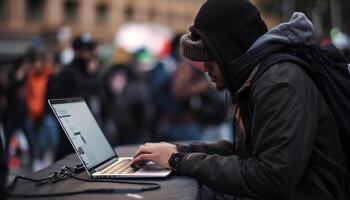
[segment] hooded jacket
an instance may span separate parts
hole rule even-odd
[[[293,200],[312,199],[345,199],[345,189],[343,177],[317,161],[320,159],[337,168],[345,171],[345,163],[337,131],[336,123],[325,101],[312,81],[300,67],[292,63],[280,63],[271,67],[247,86],[244,84],[253,71],[266,56],[308,43],[313,38],[313,24],[301,13],[294,13],[290,21],[279,25],[257,39],[249,48],[247,52],[230,62],[222,58],[218,53],[214,55],[218,62],[232,96],[243,106],[240,111],[242,115],[249,116],[243,120],[247,132],[246,145],[249,153],[237,151],[235,144],[223,140],[213,144],[194,143],[189,145],[179,145],[178,150],[185,153],[178,172],[184,175],[192,176],[215,191],[235,196],[241,199],[289,199]],[[210,37],[205,36],[206,32],[196,30],[212,52],[225,52],[227,43],[221,41],[222,46],[211,44]]]

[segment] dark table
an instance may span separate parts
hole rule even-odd
[[[111,199],[115,200],[122,199],[150,199],[155,200],[159,199],[176,200],[182,199],[187,200],[199,199],[199,185],[197,181],[189,177],[173,175],[171,174],[168,178],[146,179],[137,179],[137,181],[152,182],[160,184],[162,188],[156,190],[139,193],[138,192],[136,197],[132,195],[120,194],[84,194],[69,196],[50,198],[51,199],[93,199],[103,200]],[[90,183],[72,179],[68,179],[54,184],[49,184],[37,187],[34,186],[34,183],[24,180],[20,180],[17,184],[15,189],[13,192],[17,193],[36,194],[56,193],[77,191],[86,189],[107,188],[129,188],[140,187],[140,186],[120,184],[118,183]],[[76,154],[72,154],[61,160],[53,164],[47,168],[31,175],[29,177],[37,179],[44,178],[51,174],[52,172],[60,170],[64,166],[73,166],[80,163],[79,159]],[[134,151],[136,150],[137,146],[127,146],[125,147],[119,147],[116,151],[120,157],[131,156]],[[85,178],[89,178],[87,173],[84,171],[78,175],[78,177]],[[44,200],[48,198],[40,198]],[[14,197],[9,199],[15,199]]]

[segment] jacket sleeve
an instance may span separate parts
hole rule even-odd
[[[309,108],[310,102],[305,103],[304,100],[313,95],[303,92],[307,90],[297,90],[289,83],[279,83],[267,84],[263,89],[253,93],[254,111],[254,116],[252,121],[251,140],[253,147],[253,156],[247,159],[242,159],[234,155],[224,157],[220,155],[211,155],[200,153],[194,153],[186,154],[180,166],[180,174],[189,175],[194,177],[204,184],[219,192],[241,197],[247,197],[259,199],[283,199],[287,197],[301,178],[306,167],[311,154],[317,123]]]
[[[234,144],[228,141],[224,140],[220,140],[220,141],[213,143],[209,144],[201,142],[196,142],[186,145],[182,144],[182,145],[177,144],[177,150],[184,153],[189,153],[193,152],[211,154],[216,154],[224,156],[226,156],[234,154]]]

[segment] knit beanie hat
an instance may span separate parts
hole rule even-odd
[[[186,33],[181,37],[180,42],[181,46],[180,47],[180,51],[182,55],[188,58],[193,61],[202,61],[202,62],[215,60],[214,59],[214,58],[210,53],[210,52],[206,47],[202,40],[198,37],[192,36],[192,34],[190,33]]]
[[[180,53],[191,60],[198,61],[207,61],[214,60],[218,61],[219,66],[223,67],[236,59],[245,53],[254,42],[261,36],[267,32],[267,28],[261,17],[257,8],[248,0],[207,0],[200,9],[195,19],[193,26],[190,27],[190,33],[183,35],[180,41]]]

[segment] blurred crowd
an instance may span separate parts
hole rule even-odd
[[[132,53],[125,48],[117,47],[108,50],[111,55],[109,59],[104,58],[99,54],[101,45],[84,33],[72,40],[69,51],[52,52],[46,51],[33,47],[29,48],[26,54],[17,59],[1,63],[0,72],[0,132],[6,137],[6,155],[11,169],[17,169],[24,165],[28,165],[32,170],[36,171],[74,152],[69,142],[54,116],[47,102],[48,99],[79,97],[84,98],[112,146],[162,141],[183,141],[204,140],[208,141],[222,139],[232,140],[234,134],[230,126],[234,126],[228,97],[223,92],[219,92],[202,71],[202,63],[191,62],[180,56],[178,51],[180,35],[177,35],[163,47],[160,53],[155,54],[146,48],[136,48]],[[319,41],[322,46],[332,41],[349,58],[350,40],[348,36],[337,29],[333,29],[329,37]],[[125,38],[131,38],[130,34],[126,33]],[[152,47],[157,46],[152,43]]]
[[[35,48],[30,48],[25,55],[18,59],[2,63],[0,78],[0,107],[1,127],[6,139],[7,158],[11,168],[17,168],[25,163],[36,171],[73,152],[72,148],[63,131],[57,122],[47,102],[48,99],[81,97],[85,99],[108,140],[113,146],[158,141],[184,141],[201,140],[232,139],[232,124],[223,122],[227,111],[224,92],[218,92],[201,70],[201,63],[193,63],[178,55],[179,34],[173,40],[162,54],[156,56],[142,48],[131,54],[122,48],[114,48],[112,58],[107,61],[102,59],[98,56],[99,44],[91,38],[81,35],[73,40],[71,46],[75,56],[68,64],[62,64],[62,53],[48,53]]]

